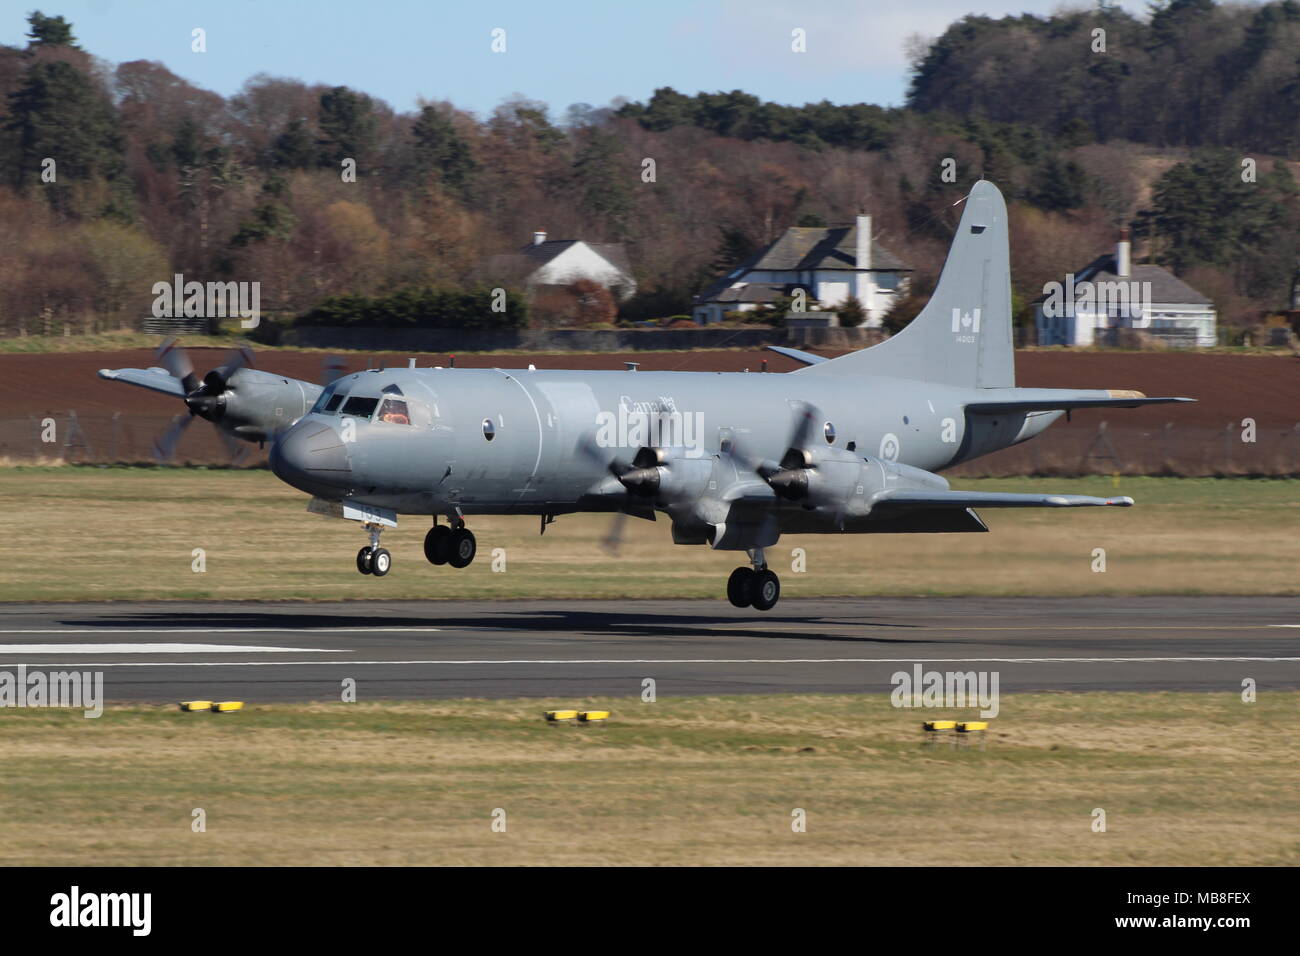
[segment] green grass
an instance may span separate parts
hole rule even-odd
[[[718,597],[739,555],[671,544],[667,521],[628,520],[622,553],[613,559],[598,545],[611,519],[601,515],[561,517],[539,538],[536,517],[472,517],[480,555],[468,570],[430,566],[421,553],[428,518],[404,517],[382,539],[395,558],[394,571],[382,580],[356,574],[353,556],[367,539],[356,524],[307,514],[305,497],[264,471],[146,468],[0,468],[0,502],[14,531],[0,540],[0,601],[313,599]],[[788,596],[947,594],[1300,594],[1300,481],[1266,479],[1058,478],[953,480],[959,488],[1132,495],[1135,509],[990,510],[983,513],[992,533],[959,535],[813,535],[786,537],[768,554]],[[1096,548],[1106,550],[1106,573],[1091,571]],[[805,550],[806,574],[792,570],[795,547]],[[205,572],[191,570],[195,548],[205,551]]]
[[[1300,692],[1266,692],[1249,705],[1234,694],[1141,693],[1005,695],[985,749],[922,746],[919,720],[944,714],[893,709],[884,691],[868,695],[802,695],[640,700],[257,704],[234,716],[180,713],[172,707],[112,707],[97,721],[64,711],[4,710],[7,759],[0,826],[0,864],[601,864],[1293,865],[1300,856],[1300,757],[1290,733]],[[609,707],[615,715],[604,727],[547,726],[541,712],[557,705]],[[1092,832],[1093,809],[1106,810],[1107,833]],[[795,808],[806,811],[807,833],[790,830]],[[491,832],[492,812],[506,811],[507,832]],[[191,832],[193,809],[206,812],[207,831]]]

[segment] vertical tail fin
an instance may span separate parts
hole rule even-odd
[[[800,374],[850,376],[874,375],[922,380],[964,387],[1014,387],[1014,373],[1007,212],[1002,193],[990,182],[981,180],[975,184],[966,200],[964,210],[935,291],[924,309],[904,330],[880,344],[800,370]]]

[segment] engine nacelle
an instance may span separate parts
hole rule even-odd
[[[221,393],[213,419],[222,428],[243,438],[254,441],[265,440],[306,413],[315,402],[322,387],[249,368],[243,368],[235,372],[227,382],[225,391]]]

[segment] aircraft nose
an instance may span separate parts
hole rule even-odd
[[[318,420],[304,420],[294,425],[275,439],[268,455],[271,470],[283,481],[301,490],[319,497],[340,498],[350,489],[353,477],[347,447],[332,424]]]

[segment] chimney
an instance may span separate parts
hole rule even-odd
[[[547,237],[547,233],[544,231],[535,231],[533,234],[533,244],[538,245],[544,243]]]
[[[1125,227],[1120,230],[1119,238],[1116,246],[1115,261],[1115,271],[1117,276],[1121,278],[1129,278],[1131,273],[1131,249],[1129,229]]]
[[[856,268],[860,270],[871,268],[871,239],[872,221],[871,216],[859,213],[856,218]]]

